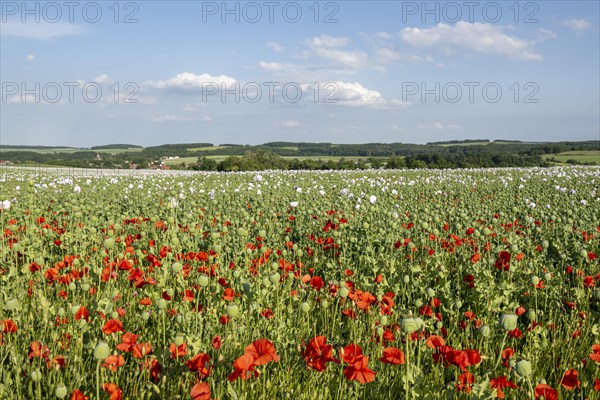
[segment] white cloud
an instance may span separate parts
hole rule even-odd
[[[335,37],[327,35],[323,35],[319,37],[314,37],[307,40],[306,43],[311,47],[316,47],[335,48],[346,47],[348,43],[348,37]]]
[[[288,70],[295,67],[295,65],[291,64],[285,64],[274,62],[266,62],[260,61],[259,63],[259,67],[269,72],[278,72]]]
[[[422,57],[414,54],[406,54],[390,48],[380,48],[375,51],[375,55],[380,62],[386,63],[392,61],[405,61],[413,63],[432,62],[433,58],[429,56]]]
[[[301,121],[293,120],[283,120],[285,121],[281,121],[274,123],[278,126],[280,126],[288,128],[295,128],[300,127],[305,125],[300,122]]]
[[[279,52],[283,52],[285,49],[285,48],[276,42],[272,41],[271,41],[267,43],[266,46],[267,47],[279,53]]]
[[[353,83],[337,81],[323,84],[320,89],[321,103],[328,104],[335,104],[344,106],[361,107],[381,109],[387,109],[407,107],[410,103],[401,101],[396,99],[386,99],[380,92],[366,88],[358,82]],[[302,85],[303,90],[309,90],[310,84]]]
[[[449,124],[445,125],[439,122],[432,122],[434,123],[425,124],[421,124],[417,125],[417,129],[424,130],[437,130],[454,129],[458,129],[462,128],[458,125],[454,124]]]
[[[577,19],[573,18],[568,20],[563,21],[562,25],[563,25],[577,33],[581,33],[590,28],[592,24],[588,21],[584,19]]]
[[[152,121],[157,122],[183,122],[198,121],[198,119],[196,118],[186,117],[179,115],[167,114],[152,118]],[[212,119],[213,118],[207,116],[202,118],[201,121],[211,121]],[[203,119],[205,118],[210,118],[208,119]]]
[[[110,84],[114,82],[115,81],[106,74],[102,74],[102,75],[95,77],[92,81],[99,84]]]
[[[35,60],[36,55],[34,54],[27,54],[26,56],[26,60],[28,61],[32,61]]]
[[[542,56],[533,49],[532,43],[504,33],[501,26],[484,23],[471,23],[460,20],[457,24],[451,25],[440,23],[434,27],[422,29],[418,28],[405,28],[400,33],[401,39],[406,43],[417,48],[438,47],[447,55],[451,55],[466,51],[471,51],[484,54],[495,54],[505,56],[511,59],[534,60],[542,60]]]
[[[85,29],[79,25],[71,23],[50,23],[43,21],[36,23],[6,22],[0,22],[0,36],[4,37],[8,36],[32,39],[41,40],[48,40],[66,36],[81,35],[86,33]]]
[[[348,38],[344,37],[336,37],[324,35],[319,37],[314,37],[305,41],[310,50],[304,52],[302,56],[307,57],[313,56],[320,57],[333,62],[337,66],[348,69],[352,69],[354,70],[367,64],[369,60],[367,54],[361,51],[351,50],[345,50],[339,49],[347,46],[348,42]]]
[[[167,80],[151,81],[146,81],[145,85],[151,88],[160,89],[204,89],[209,84],[214,84],[220,87],[224,86],[229,88],[233,86],[237,81],[233,78],[226,75],[212,76],[206,73],[199,75],[187,72],[183,72]]]
[[[207,115],[199,119],[201,121],[211,121],[214,119],[211,116]]]
[[[557,38],[557,35],[553,32],[549,30],[542,28],[541,27],[538,31],[536,42],[540,43],[545,41],[548,40],[552,40]]]

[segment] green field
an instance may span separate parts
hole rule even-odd
[[[591,150],[587,151],[570,151],[557,154],[548,154],[543,156],[544,159],[549,159],[553,158],[562,164],[566,164],[568,160],[574,160],[581,163],[589,163],[600,164],[600,150]]]
[[[0,150],[8,152],[10,151],[35,152],[43,154],[71,153],[82,152],[88,152],[112,154],[118,154],[128,152],[139,152],[143,150],[143,148],[114,149],[102,149],[94,150],[82,148],[58,148],[60,147],[52,148],[8,148],[0,147]]]
[[[198,157],[181,157],[181,158],[169,160],[163,160],[163,162],[167,165],[171,166],[176,165],[180,165],[183,163],[188,164],[192,163],[196,163],[198,159]]]

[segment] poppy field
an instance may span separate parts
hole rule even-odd
[[[3,232],[0,253],[0,398],[13,399],[490,399],[600,399],[600,167],[557,167],[551,168],[470,170],[218,173],[170,172],[83,172],[69,176],[53,171],[5,169],[0,177],[0,224]]]

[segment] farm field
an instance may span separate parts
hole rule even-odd
[[[545,155],[544,158],[546,159],[553,158],[560,162],[565,163],[569,160],[574,160],[581,163],[591,163],[600,164],[600,150],[590,150],[588,151],[568,151],[553,155]]]
[[[5,167],[0,178],[0,362],[0,398],[39,399],[484,399],[599,399],[600,389],[600,167],[457,170],[306,172],[200,173],[185,171],[65,171]]]

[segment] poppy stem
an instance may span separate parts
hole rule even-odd
[[[101,362],[99,359],[97,363],[96,374],[96,398],[99,399],[100,399],[100,368]]]
[[[504,335],[501,347],[500,348],[500,352],[496,362],[494,366],[494,371],[498,366],[502,357],[502,352],[503,352],[506,341],[507,336],[508,336],[506,332],[504,332]]]

